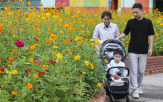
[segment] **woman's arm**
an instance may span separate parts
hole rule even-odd
[[[101,44],[104,42],[101,40],[100,39],[98,26],[96,26],[94,32],[93,37],[92,38],[96,41],[97,39],[100,43]]]

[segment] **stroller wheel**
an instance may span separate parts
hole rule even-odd
[[[126,96],[126,102],[130,102],[129,96]]]
[[[111,94],[110,97],[110,102],[114,102],[114,98]]]

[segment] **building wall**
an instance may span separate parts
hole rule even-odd
[[[30,6],[26,5],[29,7],[33,7],[34,5],[39,6],[40,3],[43,3],[43,7],[71,7],[84,8],[93,9],[97,10],[95,9],[107,8],[118,9],[118,11],[127,11],[131,10],[132,7],[134,3],[138,3],[140,1],[140,2],[143,6],[143,11],[146,13],[151,12],[156,6],[156,0],[34,0],[30,0],[32,5]],[[3,3],[1,3],[2,5],[0,5],[2,7],[3,4],[4,6],[4,1],[5,2],[7,2],[7,0],[1,0],[0,2],[3,2]],[[9,1],[14,1],[12,0],[11,0]]]
[[[134,3],[139,3],[140,2],[142,4],[144,13],[148,13],[152,11],[154,7],[154,1],[157,1],[155,0],[118,0],[119,4],[120,3],[118,7],[118,10],[121,11],[129,11],[133,9],[131,9]]]

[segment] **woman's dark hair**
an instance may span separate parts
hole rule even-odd
[[[119,55],[123,56],[123,52],[119,49],[118,49],[114,51],[114,55],[117,54],[121,54]]]
[[[105,16],[109,16],[111,20],[112,18],[111,13],[108,11],[104,11],[102,14],[101,18],[103,19]]]
[[[139,8],[141,11],[143,8],[141,3],[135,3],[132,8],[132,9],[135,8]]]

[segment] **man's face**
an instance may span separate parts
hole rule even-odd
[[[136,19],[140,19],[142,16],[142,12],[143,14],[142,10],[141,10],[138,8],[134,8],[132,9],[133,13],[133,14]]]
[[[115,54],[113,57],[116,63],[119,63],[121,61],[122,57],[120,54]]]
[[[110,22],[110,17],[108,16],[104,16],[103,21],[105,25],[105,26],[109,26]]]

